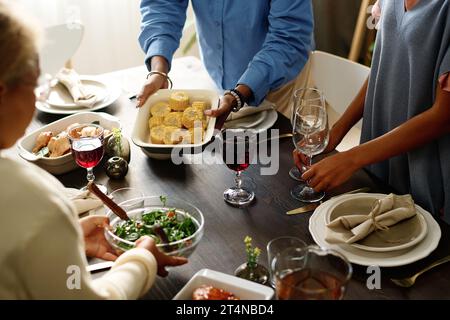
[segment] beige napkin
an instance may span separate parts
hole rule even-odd
[[[376,230],[386,230],[390,227],[403,220],[413,217],[416,213],[413,198],[409,195],[400,196],[391,194],[384,198],[377,200],[371,212],[367,215],[358,214],[354,215],[344,215],[330,222],[327,226],[327,233],[325,240],[330,243],[345,243],[350,244],[358,241],[366,237]]]
[[[266,100],[265,100],[258,106],[247,106],[242,108],[237,112],[231,112],[226,121],[231,121],[246,117],[254,114],[268,110],[272,110],[274,109],[274,105]]]
[[[102,201],[94,195],[88,191],[83,191],[76,189],[70,188],[66,188],[65,191],[67,197],[71,200],[75,207],[78,214],[79,215],[104,206]]]
[[[97,101],[97,96],[93,93],[88,91],[81,81],[78,74],[75,70],[71,69],[63,68],[56,74],[55,78],[62,84],[66,87],[73,99],[76,105],[82,107],[90,108],[94,106]]]

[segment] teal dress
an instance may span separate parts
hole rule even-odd
[[[381,0],[380,5],[382,14],[376,44],[364,111],[361,143],[377,138],[402,124],[408,120],[432,107],[436,96],[436,89],[439,84],[439,77],[450,72],[450,0],[428,1],[421,1],[409,11],[405,11],[404,0]],[[368,170],[381,179],[392,186],[401,194],[411,193],[415,202],[438,217],[450,224],[450,135],[448,134],[424,146],[388,160],[368,166]],[[425,126],[422,130],[428,130]]]

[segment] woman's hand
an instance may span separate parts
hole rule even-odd
[[[168,88],[169,83],[166,77],[159,74],[155,73],[149,76],[140,92],[137,96],[137,103],[136,107],[140,107],[146,102],[149,97],[160,89],[164,89]],[[154,56],[151,60],[151,70],[160,72],[166,75],[169,71],[169,64],[167,60],[162,56]]]
[[[137,106],[135,107],[140,107],[145,103],[148,98],[160,89],[167,89],[168,87],[168,80],[164,76],[157,74],[152,74],[146,81],[140,92],[137,96]]]
[[[317,192],[324,191],[328,191],[346,182],[352,175],[356,171],[361,167],[354,161],[355,157],[348,151],[346,152],[338,153],[334,155],[327,157],[315,164],[301,176],[303,180],[308,181],[309,185]]]
[[[109,244],[104,235],[104,227],[109,228],[109,218],[102,216],[91,216],[80,219],[81,228],[83,229],[84,238],[86,255],[89,257],[94,257],[99,258],[104,260],[115,261],[117,258],[117,254],[113,248]]]
[[[147,236],[143,236],[135,242],[136,247],[146,249],[150,251],[154,256],[157,262],[158,266],[158,276],[164,277],[168,275],[168,271],[164,268],[167,266],[177,266],[182,265],[188,262],[187,258],[179,257],[169,256],[163,253],[156,247],[156,243],[151,237]]]
[[[326,148],[322,153],[325,154],[329,153],[335,150],[337,146],[341,143],[343,137],[340,131],[337,127],[333,127],[330,131],[328,144]],[[302,173],[306,171],[307,168],[308,170],[309,165],[308,161],[309,159],[307,156],[301,153],[294,149],[293,152],[293,156],[294,162],[297,167]]]

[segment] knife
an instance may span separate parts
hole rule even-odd
[[[285,213],[288,215],[293,215],[310,212],[316,209],[322,202],[317,202],[319,203],[314,203],[308,204],[299,208],[291,210]],[[361,188],[346,192],[342,194],[333,197],[329,199],[331,199],[335,198],[335,197],[347,194],[361,193],[370,191],[370,188],[366,187],[363,188]]]
[[[110,269],[114,263],[115,262],[109,261],[105,261],[107,262],[102,262],[89,265],[86,268],[88,272],[93,273],[102,271]]]

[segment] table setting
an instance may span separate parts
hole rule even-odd
[[[438,224],[433,216],[415,203],[409,195],[399,195],[363,170],[358,171],[349,182],[327,194],[313,192],[306,181],[301,181],[301,171],[290,173],[293,147],[313,160],[327,147],[329,127],[323,94],[316,100],[300,99],[290,120],[280,116],[268,101],[257,107],[246,107],[228,118],[218,139],[224,150],[244,149],[244,157],[227,163],[225,151],[223,163],[209,166],[180,164],[176,165],[167,160],[178,143],[155,143],[152,136],[151,118],[161,116],[152,108],[163,101],[169,105],[167,113],[181,113],[173,117],[182,133],[194,128],[183,117],[188,108],[203,107],[192,102],[205,102],[206,108],[217,108],[220,96],[215,90],[183,87],[177,79],[177,64],[175,60],[173,73],[174,89],[158,91],[140,110],[135,110],[133,99],[119,99],[123,89],[109,84],[118,82],[113,74],[96,77],[79,76],[69,72],[50,88],[47,98],[36,105],[39,112],[67,116],[52,123],[41,122],[36,116],[33,121],[34,129],[18,142],[17,154],[24,159],[35,163],[56,176],[67,188],[66,192],[80,216],[96,214],[106,215],[110,218],[112,230],[105,231],[106,238],[119,249],[131,248],[135,240],[130,233],[119,236],[114,232],[125,222],[88,189],[80,189],[94,183],[135,221],[173,216],[182,221],[187,217],[193,218],[193,233],[177,240],[170,235],[165,251],[178,247],[181,252],[174,252],[191,258],[189,265],[171,269],[168,279],[159,279],[144,299],[191,299],[196,295],[215,295],[248,299],[350,299],[405,298],[405,293],[400,285],[385,279],[381,290],[367,290],[363,268],[376,265],[391,274],[400,269],[406,275],[425,265],[412,282],[407,298],[448,297],[443,287],[434,291],[429,284],[419,278],[428,276],[435,282],[449,270],[446,257],[450,254],[442,240],[449,232],[447,225]],[[227,141],[227,133],[235,131],[261,133],[271,128],[279,129],[278,141],[280,149],[280,169],[274,176],[264,177],[259,174],[259,164],[251,162],[249,149],[250,139]],[[263,248],[259,262],[269,273],[267,284],[262,284],[235,276],[235,271],[247,258],[242,240],[247,234],[253,238],[255,246]],[[46,131],[56,135],[67,130],[69,142],[69,151],[59,157],[46,157],[33,152],[38,136]],[[107,139],[115,139],[112,133],[116,128],[130,137],[128,155],[106,154]],[[202,119],[201,140],[187,146],[204,148],[213,140],[214,118]],[[107,164],[116,155],[127,163],[126,173],[114,178],[106,171]],[[112,264],[92,258],[89,269],[94,278],[102,275]],[[171,101],[173,95],[181,92],[188,96],[190,103],[179,107]],[[94,136],[84,137],[79,133],[86,127],[98,128]],[[111,113],[97,112],[114,102],[119,105]],[[240,181],[241,176],[252,180],[252,188]],[[325,279],[325,289],[317,285],[316,278]],[[91,95],[76,90],[80,83]],[[235,174],[233,187],[228,182],[233,178]],[[442,268],[427,272],[438,265]]]

